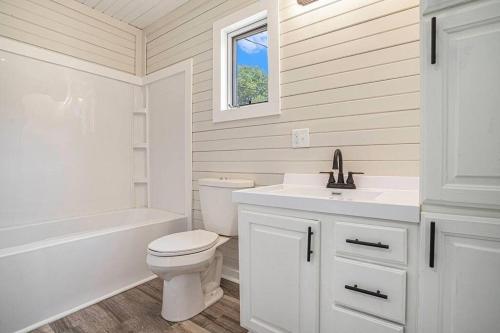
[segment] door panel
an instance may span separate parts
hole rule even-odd
[[[239,212],[240,247],[241,319],[242,325],[256,332],[294,332],[313,333],[318,331],[319,297],[319,225],[318,221],[246,211]],[[307,257],[309,228],[311,228],[311,248],[312,252],[309,262]]]
[[[470,239],[462,237],[446,236],[444,240],[444,251],[447,260],[444,264],[442,288],[443,294],[443,332],[463,333],[480,332],[498,332],[500,328],[500,289],[498,285],[500,278],[500,239],[492,242],[485,239]]]
[[[419,320],[419,332],[432,333],[497,333],[500,327],[500,289],[497,284],[500,279],[500,220],[493,219],[439,215],[428,215],[423,218],[422,230],[423,240],[422,263],[420,285],[421,296]],[[435,222],[435,268],[429,267],[429,239],[430,235],[429,228],[431,222]]]
[[[249,266],[251,297],[251,307],[252,321],[270,323],[287,331],[294,332],[299,332],[299,319],[296,315],[300,312],[300,295],[293,291],[298,291],[300,287],[300,274],[302,263],[301,252],[306,247],[304,234],[295,231],[281,230],[274,227],[252,224],[250,228],[251,249],[250,254],[250,268]],[[277,307],[277,300],[282,300]]]
[[[479,207],[487,206],[500,207],[500,126],[500,114],[497,109],[500,104],[500,95],[497,90],[500,85],[500,2],[479,2],[464,9],[436,16],[437,64],[430,64],[431,17],[425,18],[423,40],[425,53],[423,70],[424,82],[423,142],[424,202],[447,202],[464,203]]]

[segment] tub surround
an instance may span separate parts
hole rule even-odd
[[[1,84],[0,121],[0,154],[4,163],[0,163],[1,202],[0,217],[0,229],[135,207],[131,189],[131,179],[133,175],[132,126],[133,111],[142,107],[143,93],[140,88],[128,83],[0,50],[0,80]]]

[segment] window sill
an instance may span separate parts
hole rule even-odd
[[[238,120],[261,117],[269,116],[274,115],[279,115],[281,112],[279,103],[266,102],[268,103],[263,103],[243,106],[241,107],[222,110],[218,112],[214,112],[213,117],[213,121],[214,123],[230,121]]]

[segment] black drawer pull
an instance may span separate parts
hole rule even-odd
[[[348,243],[366,246],[381,248],[385,249],[389,249],[389,245],[385,244],[383,244],[380,242],[376,243],[370,242],[361,241],[358,239],[346,239],[346,243]]]
[[[384,294],[381,293],[379,289],[375,292],[359,288],[358,288],[357,284],[353,285],[355,286],[345,285],[345,289],[346,289],[357,292],[384,299],[388,299],[388,296]]]

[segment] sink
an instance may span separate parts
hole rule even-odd
[[[333,200],[344,200],[367,201],[375,200],[382,192],[367,190],[345,190],[303,186],[294,186],[280,185],[276,188],[265,191],[270,194],[304,197],[325,198]]]
[[[352,216],[368,217],[411,222],[418,222],[420,218],[420,210],[418,186],[418,178],[405,177],[359,176],[355,179],[359,188],[353,190],[345,189],[325,188],[328,180],[328,175],[300,174],[285,174],[284,182],[280,184],[236,191],[233,192],[233,201],[237,203],[264,206],[303,210],[307,211]]]

